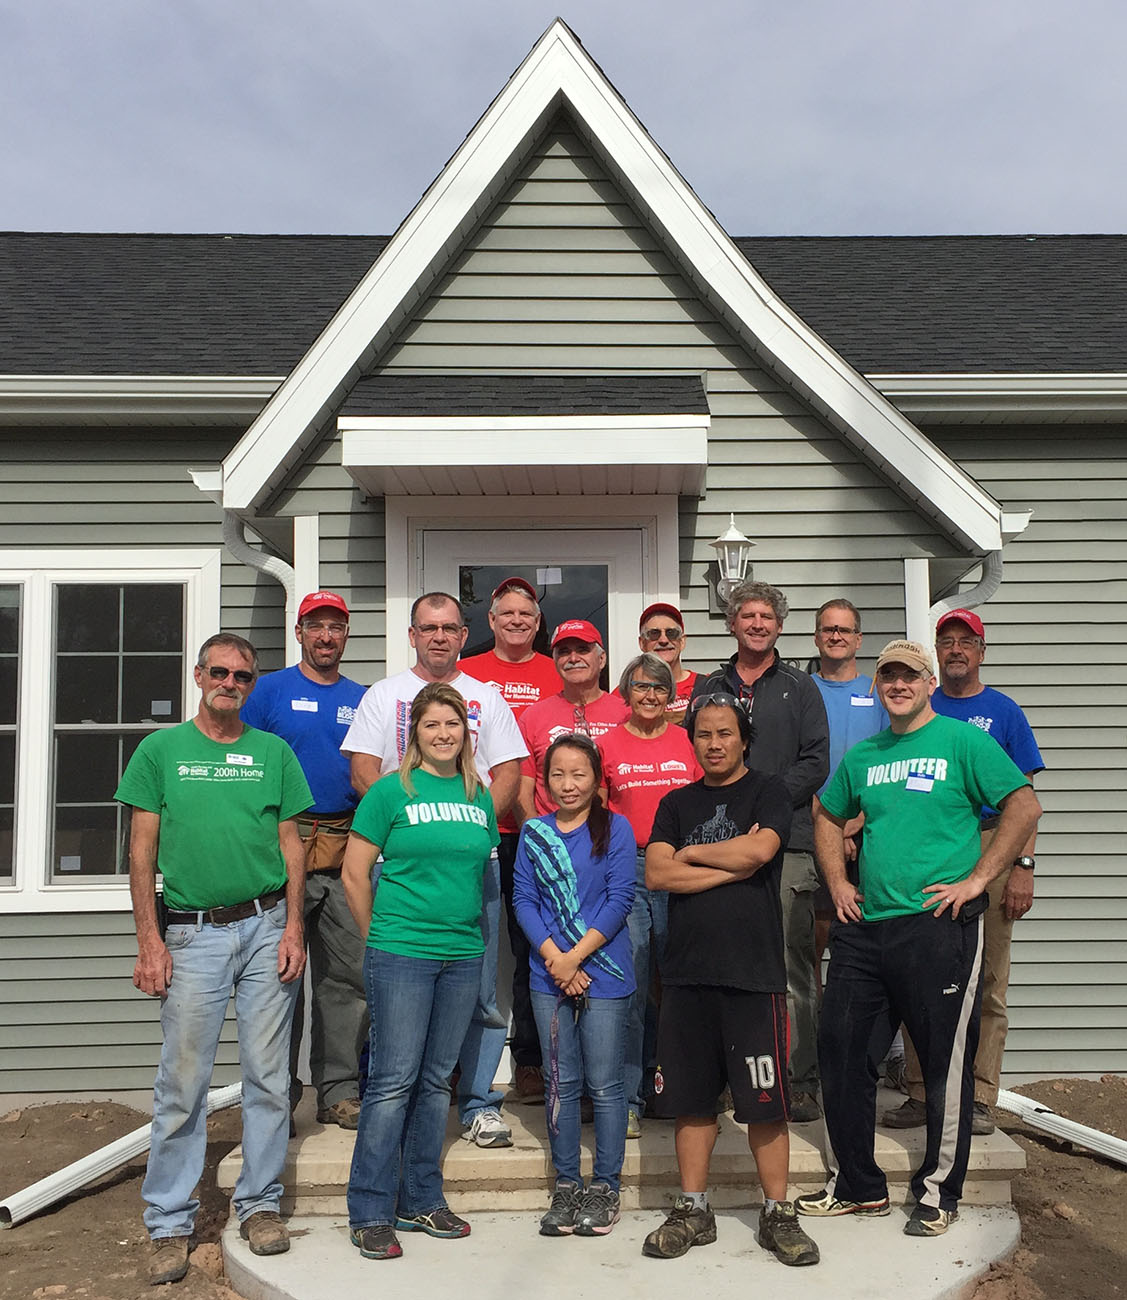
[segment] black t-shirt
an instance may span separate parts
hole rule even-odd
[[[721,986],[756,992],[784,992],[787,988],[779,888],[783,849],[750,878],[694,894],[670,893],[668,941],[660,975],[664,984]],[[787,843],[792,811],[790,796],[780,777],[750,770],[740,780],[724,786],[706,786],[702,780],[667,793],[658,808],[649,842],[669,843],[673,848],[725,841],[747,833],[754,824],[777,833],[782,844]]]

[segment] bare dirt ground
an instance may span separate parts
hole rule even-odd
[[[1013,1197],[1022,1222],[1022,1246],[1014,1260],[995,1269],[979,1288],[974,1300],[1116,1300],[1127,1295],[1127,1225],[1120,1213],[1127,1176],[1124,1168],[1044,1134],[999,1111],[1000,1126],[1026,1150],[1029,1169],[1015,1180]],[[140,1187],[145,1160],[142,1156],[58,1205],[0,1235],[0,1300],[139,1300],[156,1295],[144,1277],[149,1245],[141,1220]],[[6,1196],[142,1125],[147,1118],[116,1103],[61,1104],[27,1108],[0,1116],[0,1191]],[[219,1240],[230,1206],[215,1184],[215,1166],[238,1142],[240,1115],[236,1108],[212,1116],[195,1251],[187,1278],[168,1293],[180,1300],[240,1300],[224,1281]],[[1127,1078],[1108,1075],[1102,1079],[1043,1082],[1018,1088],[1068,1118],[1127,1139]]]

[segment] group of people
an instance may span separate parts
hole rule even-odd
[[[909,1035],[909,1098],[886,1122],[927,1124],[927,1153],[912,1182],[911,1235],[936,1236],[956,1214],[974,1124],[988,1123],[1004,1044],[1009,925],[1030,906],[1037,804],[1029,779],[1043,765],[1020,709],[979,681],[985,630],[970,610],[948,612],[936,626],[942,689],[937,689],[929,649],[893,641],[878,656],[875,682],[857,672],[861,615],[848,599],[827,601],[814,618],[818,665],[808,675],[780,658],[776,645],[788,611],[784,595],[769,583],[743,583],[726,614],[736,653],[712,675],[685,668],[682,612],[663,602],[642,611],[638,648],[612,693],[599,684],[607,659],[599,630],[582,618],[555,627],[547,656],[532,649],[541,619],[536,589],[513,576],[491,594],[492,650],[461,660],[468,631],[457,599],[428,592],[411,609],[412,668],[365,689],[341,674],[350,614],[338,593],[315,591],[298,608],[299,663],[258,680],[257,652],[245,639],[221,632],[203,644],[195,674],[202,695],[194,719],[144,739],[125,771],[116,797],[133,808],[129,868],[139,947],[134,984],[162,1000],[163,1050],[155,1087],[153,1141],[144,1188],[154,1284],[184,1277],[204,1151],[206,1089],[229,995],[234,989],[243,1083],[244,1164],[233,1197],[243,1236],[258,1255],[288,1250],[279,1182],[296,1097],[306,951],[310,964],[310,1061],[319,1122],[357,1130],[348,1193],[351,1239],[366,1259],[397,1258],[403,1231],[457,1239],[471,1229],[445,1202],[440,1159],[453,1086],[464,1138],[486,1148],[512,1145],[496,1082],[510,1023],[497,998],[498,946],[505,931],[514,956],[511,1039],[516,1092],[544,1104],[555,1179],[541,1234],[603,1236],[617,1223],[624,1149],[650,1111],[674,1121],[681,1194],[642,1252],[670,1259],[717,1238],[707,1181],[722,1093],[747,1131],[764,1195],[757,1240],[786,1265],[816,1264],[820,1255],[798,1216],[889,1213],[887,1186],[873,1156],[877,1068],[901,1022]],[[820,1116],[824,1105],[829,1182],[823,1191],[788,1200],[789,1124]],[[594,1118],[594,1171],[586,1187],[579,1166],[583,1105]],[[983,982],[999,1030],[974,1062]],[[819,1024],[820,946],[829,923],[831,958]],[[999,901],[987,909],[985,887],[1007,871]]]

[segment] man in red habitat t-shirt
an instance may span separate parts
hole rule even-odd
[[[555,693],[560,682],[552,659],[531,649],[541,622],[541,613],[535,588],[526,580],[516,576],[504,579],[492,592],[488,623],[494,635],[494,649],[460,660],[460,669],[468,675],[498,689],[517,720],[542,698]],[[499,823],[500,839],[498,855],[510,946],[514,959],[512,992],[514,1084],[521,1097],[531,1101],[542,1099],[544,1088],[541,1051],[529,997],[529,945],[513,911],[513,877],[519,825],[511,810]]]
[[[607,659],[600,632],[588,620],[574,619],[561,623],[555,630],[551,642],[552,655],[562,688],[558,694],[544,697],[522,715],[518,722],[530,756],[522,762],[516,814],[522,820],[552,811],[556,808],[547,791],[543,769],[544,758],[551,743],[561,734],[582,733],[597,742],[607,732],[625,720],[629,710],[621,698],[603,691],[598,679]]]

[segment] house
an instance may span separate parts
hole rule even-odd
[[[0,860],[0,1092],[148,1088],[158,1054],[157,1008],[130,985],[135,952],[114,784],[141,734],[191,713],[194,650],[219,626],[248,635],[275,668],[291,653],[297,597],[319,585],[345,592],[354,613],[348,671],[363,681],[406,666],[408,605],[423,589],[457,589],[477,615],[496,576],[525,571],[543,586],[548,610],[579,609],[604,623],[613,665],[632,652],[638,611],[652,599],[674,599],[687,612],[689,662],[704,667],[730,653],[714,592],[713,540],[730,518],[755,541],[754,574],[784,588],[792,608],[779,648],[802,661],[812,652],[813,610],[843,592],[863,609],[868,655],[893,635],[927,636],[937,605],[980,599],[989,634],[988,679],[1025,705],[1046,757],[1035,911],[1017,927],[1008,1077],[1127,1070],[1127,699],[1124,695],[1127,438],[1127,239],[1116,237],[734,239],[724,232],[563,22],[548,29],[392,237],[0,235]],[[216,1080],[234,1077],[234,1044],[225,1041]]]

